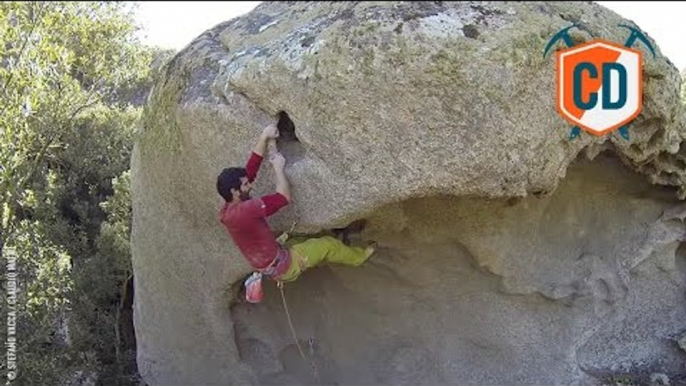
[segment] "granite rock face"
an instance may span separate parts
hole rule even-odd
[[[570,127],[554,110],[554,58],[541,55],[552,34],[574,22],[584,26],[571,32],[576,43],[599,37],[621,43],[627,38],[621,17],[593,3],[373,3],[265,3],[247,15],[216,26],[194,40],[165,67],[150,96],[144,125],[132,156],[133,220],[132,247],[136,294],[134,311],[140,373],[149,384],[313,383],[310,365],[302,360],[292,340],[277,291],[269,283],[264,304],[248,306],[236,300],[237,282],[251,271],[217,219],[222,202],[215,190],[216,175],[225,167],[244,163],[261,129],[280,111],[286,111],[295,124],[294,136],[284,136],[278,145],[288,160],[287,173],[293,185],[294,204],[271,220],[275,230],[285,230],[297,217],[299,233],[313,233],[365,217],[370,224],[360,238],[379,240],[381,252],[361,268],[327,266],[314,269],[286,289],[300,339],[315,362],[322,383],[594,384],[620,377],[648,383],[658,379],[686,383],[686,354],[677,343],[686,330],[686,254],[683,198],[686,193],[686,131],[678,71],[659,53],[653,60],[644,46],[644,110],[631,126],[629,142],[615,133],[597,138],[584,133],[572,142],[568,138]],[[273,189],[271,167],[264,165],[257,182],[259,195]]]

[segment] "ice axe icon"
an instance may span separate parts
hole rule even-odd
[[[543,56],[546,57],[550,49],[555,46],[558,41],[562,40],[567,47],[570,48],[574,46],[574,42],[568,32],[571,28],[578,27],[574,24],[561,30],[556,33],[550,40],[545,49]]]
[[[644,34],[638,29],[634,27],[626,25],[620,24],[619,27],[627,28],[632,32],[625,43],[625,47],[630,48],[633,46],[637,39],[646,45],[650,50],[654,58],[657,57],[653,47],[650,42]]]

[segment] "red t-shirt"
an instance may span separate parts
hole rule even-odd
[[[290,262],[290,255],[280,247],[267,221],[267,217],[275,213],[288,204],[288,199],[280,193],[275,193],[257,198],[253,198],[236,204],[225,203],[220,212],[220,220],[227,229],[237,247],[252,266],[258,269],[265,269],[281,251],[283,258],[275,267],[275,276],[280,275],[288,269]],[[249,181],[253,182],[256,177],[263,158],[253,152],[246,165],[246,170]]]

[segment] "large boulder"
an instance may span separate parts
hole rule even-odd
[[[148,384],[327,383],[594,384],[624,377],[643,383],[657,378],[686,383],[685,354],[676,343],[686,328],[686,246],[686,208],[678,201],[686,195],[686,158],[684,109],[679,100],[679,73],[659,51],[655,60],[644,46],[644,105],[642,114],[632,123],[628,142],[616,133],[568,139],[570,127],[555,111],[554,59],[542,52],[553,33],[576,22],[583,28],[571,30],[575,43],[600,38],[621,42],[627,38],[623,18],[593,3],[283,2],[262,4],[248,15],[220,24],[197,38],[167,64],[153,90],[132,160],[133,218],[132,249],[135,278],[135,317],[139,371]],[[294,204],[271,219],[274,230],[285,230],[297,219],[299,233],[313,233],[366,217],[369,224],[361,238],[379,240],[381,252],[361,268],[320,267],[284,288],[299,337],[316,370],[317,378],[293,342],[277,290],[269,283],[264,304],[246,305],[237,296],[240,281],[250,270],[217,218],[223,201],[215,191],[216,176],[224,167],[244,164],[261,129],[283,110],[294,122],[296,131],[280,140],[279,147],[288,159],[287,174],[293,186]],[[265,164],[257,181],[259,195],[273,190],[271,169]]]

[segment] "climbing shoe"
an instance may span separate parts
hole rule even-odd
[[[332,229],[332,232],[335,236],[337,238],[345,244],[350,246],[350,236],[354,234],[358,234],[362,232],[366,226],[366,219],[361,219],[354,221],[344,228],[340,228]]]
[[[370,257],[374,255],[378,247],[378,246],[377,242],[373,241],[372,240],[365,248],[365,260],[370,258]]]

